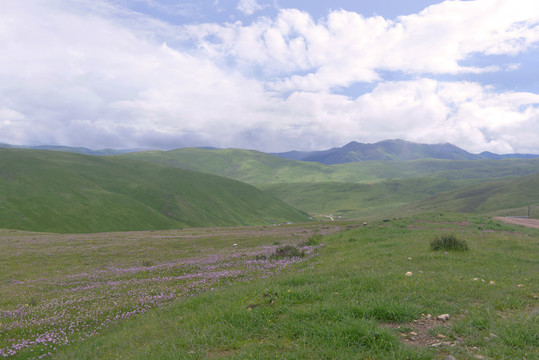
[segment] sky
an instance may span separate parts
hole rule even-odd
[[[372,143],[387,139],[402,139],[426,144],[451,143],[473,153],[488,151],[499,153],[539,153],[539,0],[469,0],[465,1],[393,0],[200,0],[3,0],[0,16],[0,143],[19,145],[58,145],[103,148],[171,149],[185,147],[245,148],[268,152],[323,150],[353,141]]]

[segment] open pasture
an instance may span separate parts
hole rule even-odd
[[[320,223],[301,226],[279,226],[236,228],[215,228],[141,232],[125,232],[67,235],[23,232],[6,230],[0,231],[0,349],[0,356],[39,357],[53,352],[60,347],[98,335],[101,330],[157,307],[170,304],[205,291],[211,291],[226,284],[271,276],[293,263],[303,261],[314,254],[316,247],[304,246],[305,258],[263,259],[281,245],[301,243],[314,234],[336,231],[336,226],[319,229]]]
[[[55,359],[437,359],[450,355],[458,359],[537,359],[539,346],[538,307],[539,230],[498,222],[482,216],[438,213],[401,219],[387,219],[363,223],[320,222],[301,225],[99,234],[83,235],[53,235],[4,231],[1,237],[2,292],[0,342],[3,354],[17,358],[38,358],[49,353]],[[449,233],[469,245],[466,251],[433,251],[429,245],[432,239]],[[270,257],[277,247],[287,244],[303,245],[307,254],[304,258],[274,259]],[[450,314],[447,321],[435,319],[441,314]]]

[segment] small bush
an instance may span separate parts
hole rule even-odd
[[[450,234],[446,235],[439,237],[434,238],[430,243],[431,249],[436,251],[440,250],[447,251],[463,251],[468,250],[468,246],[465,240],[461,240],[457,238],[454,234]]]
[[[143,260],[142,262],[142,266],[147,267],[153,266],[153,262],[150,260]]]
[[[271,256],[271,258],[278,259],[286,258],[299,257],[304,257],[305,253],[296,247],[291,245],[286,245],[278,248],[275,251]]]
[[[322,239],[322,235],[318,234],[314,234],[301,244],[301,246],[314,246],[318,245],[321,239]]]

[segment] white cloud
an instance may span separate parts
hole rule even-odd
[[[257,11],[263,9],[264,7],[257,3],[257,0],[240,0],[237,6],[237,9],[244,13],[246,15],[251,15]]]
[[[539,94],[509,92],[497,93],[476,83],[458,82],[438,82],[427,78],[414,81],[384,83],[378,86],[372,93],[359,97],[356,101],[361,110],[358,116],[366,125],[367,137],[391,138],[398,137],[420,142],[430,143],[449,142],[475,152],[487,150],[504,153],[529,149],[531,144],[538,140],[539,128]]]
[[[56,144],[92,147],[148,147],[169,148],[183,146],[245,147],[269,151],[330,148],[353,140],[368,142],[397,138],[430,143],[450,142],[472,151],[520,152],[539,152],[539,94],[500,91],[478,83],[429,80],[429,73],[454,73],[486,70],[466,68],[458,62],[473,53],[518,53],[537,43],[537,2],[518,2],[523,9],[514,9],[499,1],[449,2],[431,7],[419,14],[391,21],[378,17],[366,18],[352,12],[334,11],[323,21],[315,22],[308,13],[297,10],[282,10],[275,19],[262,18],[245,27],[242,23],[190,25],[180,28],[116,7],[105,1],[53,1],[27,0],[5,4],[0,15],[0,41],[3,51],[0,61],[0,142],[19,144]],[[334,87],[347,86],[360,81],[376,81],[373,91],[355,98],[332,93]],[[385,81],[381,69],[413,73],[415,79],[407,81]]]
[[[237,23],[209,28],[197,28],[199,39],[212,56],[234,57],[239,67],[251,66],[264,68],[280,78],[272,85],[277,90],[299,90],[316,91],[341,86],[347,86],[354,82],[378,80],[378,71],[397,71],[413,74],[449,74],[491,72],[500,70],[498,66],[473,67],[460,64],[470,56],[479,53],[488,55],[503,54],[515,55],[528,49],[539,41],[539,2],[532,0],[478,0],[474,1],[447,1],[427,8],[419,14],[400,17],[393,21],[378,17],[364,17],[356,13],[342,10],[332,11],[325,20],[315,22],[308,13],[293,9],[283,9],[273,21],[264,18],[248,26]],[[204,41],[205,36],[210,34],[222,41],[212,43]],[[308,73],[305,75],[292,74],[297,71]]]

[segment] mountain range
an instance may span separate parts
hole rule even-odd
[[[93,155],[80,154],[85,148],[50,147],[56,151],[14,148],[0,149],[0,228],[58,232],[90,232],[165,229],[185,227],[229,226],[299,222],[328,218],[354,219],[396,216],[421,212],[452,211],[523,215],[530,209],[539,209],[539,157],[534,155],[497,155],[489,153],[471,154],[451,144],[428,145],[412,143],[400,140],[388,140],[374,144],[351,143],[343,147],[319,152],[302,153],[300,161],[283,157],[299,157],[299,152],[275,155],[252,150],[201,148],[184,148],[167,151],[141,151],[89,150]]]
[[[505,159],[506,158],[530,158],[539,157],[539,155],[525,154],[508,154],[500,155],[489,152],[483,152],[479,154],[472,154],[458,147],[448,143],[440,144],[421,144],[398,139],[393,140],[386,140],[371,144],[360,143],[354,141],[347,144],[342,147],[336,147],[328,150],[303,152],[304,151],[293,151],[281,153],[272,153],[274,155],[289,159],[322,163],[328,165],[366,161],[404,161],[428,158],[434,159],[457,160]]]
[[[293,160],[316,162],[328,165],[368,161],[404,161],[422,159],[469,160],[501,159],[516,158],[526,159],[539,157],[539,155],[531,154],[497,154],[485,151],[479,154],[473,154],[449,143],[439,144],[422,144],[398,139],[381,141],[376,143],[362,143],[353,141],[343,146],[320,151],[292,151],[277,153],[268,153],[283,158]],[[121,154],[145,151],[141,149],[109,149],[93,150],[82,147],[74,147],[51,145],[29,146],[4,144],[0,143],[0,148],[19,148],[61,151],[100,156]],[[221,150],[216,148],[203,147],[199,149],[210,150]]]
[[[74,147],[55,145],[41,145],[35,146],[15,145],[0,143],[0,148],[9,149],[22,149],[43,150],[47,150],[65,152],[75,153],[89,155],[102,156],[120,154],[132,152],[141,151],[141,149],[105,149],[93,150],[88,148],[82,147]]]

